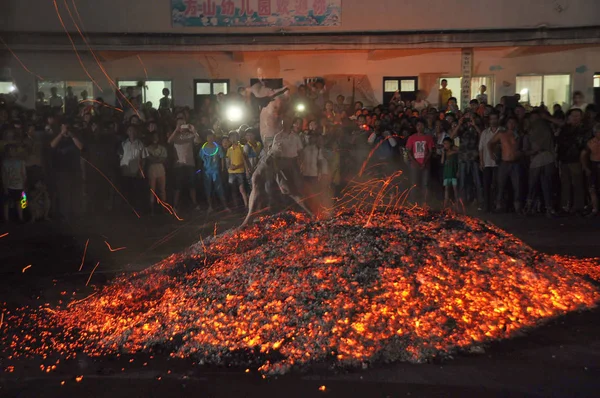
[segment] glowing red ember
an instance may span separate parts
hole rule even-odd
[[[79,351],[95,356],[121,352],[167,350],[174,357],[195,357],[202,363],[256,366],[264,373],[282,373],[292,367],[330,360],[341,366],[358,366],[365,363],[400,361],[420,362],[467,347],[506,338],[566,312],[593,307],[600,298],[600,294],[591,282],[573,272],[598,276],[598,264],[590,260],[578,260],[537,253],[516,238],[488,224],[468,217],[434,213],[416,209],[392,214],[373,211],[344,213],[325,221],[308,221],[302,214],[290,213],[264,218],[248,228],[218,236],[192,246],[187,252],[172,256],[146,271],[119,277],[95,294],[66,308],[38,310],[36,332],[17,333],[25,318],[11,317],[15,332],[7,341],[16,356],[58,353],[68,357]]]

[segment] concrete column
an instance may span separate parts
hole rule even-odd
[[[461,52],[461,73],[462,77],[461,86],[461,100],[463,109],[467,109],[469,105],[470,100],[472,99],[471,94],[471,80],[473,72],[473,65],[474,53],[472,48],[463,48]]]

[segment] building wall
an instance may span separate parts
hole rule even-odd
[[[381,0],[370,2],[359,0],[342,0],[342,23],[340,27],[324,28],[285,27],[286,31],[332,32],[337,31],[418,31],[429,30],[522,28],[544,26],[555,27],[590,26],[597,25],[600,12],[600,2],[596,0],[506,0],[502,1],[460,0],[425,0],[415,1]],[[251,33],[279,31],[279,28],[172,28],[170,0],[103,0],[99,2],[91,1],[75,1],[83,23],[82,29],[89,32],[118,32]],[[0,16],[0,30],[26,32],[61,32],[62,28],[57,17],[53,2],[48,0],[3,0]],[[63,1],[56,0],[60,13],[68,28],[75,31]],[[74,2],[66,1],[75,17]],[[251,0],[251,5],[256,9],[258,0]]]
[[[235,62],[229,55],[217,53],[211,55],[189,54],[140,54],[141,62],[136,55],[102,63],[112,80],[143,80],[145,76],[144,67],[150,79],[173,80],[173,95],[177,104],[193,106],[193,79],[230,79],[230,89],[248,85],[251,78],[256,77],[256,66],[264,64],[275,65],[277,77],[283,78],[286,84],[298,85],[306,77],[334,74],[363,74],[368,76],[376,100],[381,102],[383,95],[383,76],[416,76],[427,74],[455,77],[460,77],[460,53],[459,49],[371,61],[367,52],[343,53],[323,53],[289,54],[278,56],[265,56],[248,52],[243,62]],[[588,98],[592,98],[593,74],[600,71],[600,48],[590,48],[512,58],[505,57],[515,49],[475,50],[474,75],[494,77],[495,102],[503,95],[515,94],[515,77],[520,74],[571,74],[571,90],[582,90]],[[20,59],[34,73],[46,79],[69,80],[89,80],[81,66],[74,52],[60,53],[32,53],[20,52]],[[11,58],[4,78],[13,79],[21,94],[28,95],[27,105],[32,106],[36,87],[36,78]],[[94,97],[102,96],[106,101],[114,102],[114,93],[95,61],[88,55],[82,54],[82,60],[91,75],[105,92],[95,89]],[[432,90],[430,98],[436,102],[436,93]],[[338,88],[332,87],[332,94],[337,94]]]

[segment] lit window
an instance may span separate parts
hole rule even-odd
[[[600,74],[598,73],[594,75],[593,82],[593,87],[598,88],[600,88]]]
[[[539,106],[543,102],[546,106],[550,107],[556,104],[566,107],[569,103],[570,99],[570,75],[547,75],[539,76],[517,76],[516,81],[516,91],[521,97],[521,102],[533,106]]]
[[[12,93],[16,91],[16,86],[13,82],[8,80],[3,80],[5,81],[0,81],[0,94],[8,94]]]
[[[57,90],[57,95],[64,98],[66,94],[67,87],[71,87],[74,95],[78,97],[78,99],[82,99],[81,95],[85,90],[88,99],[92,99],[94,93],[92,81],[72,81],[50,80],[37,81],[37,92],[43,92],[46,102],[51,96],[51,91],[54,86]]]
[[[412,92],[416,91],[415,84],[415,80],[411,80],[401,80],[401,84],[400,89],[401,92]]]
[[[216,95],[222,93],[226,95],[229,91],[229,80],[195,80],[195,95]]]
[[[118,86],[125,95],[129,86],[133,89],[133,96],[137,96],[142,95],[142,103],[151,102],[154,109],[159,107],[160,100],[163,96],[162,92],[166,87],[172,93],[172,82],[169,80],[166,81],[162,80],[148,80],[142,81],[145,86],[140,87],[140,80],[118,80]]]
[[[398,89],[398,80],[385,80],[384,84],[384,88],[385,92],[396,92]]]

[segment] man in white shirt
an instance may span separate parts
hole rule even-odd
[[[168,144],[173,144],[176,154],[176,161],[174,166],[175,178],[174,200],[173,204],[176,209],[179,204],[181,192],[182,189],[189,189],[190,198],[194,207],[198,209],[195,184],[195,168],[194,145],[200,144],[201,140],[199,135],[193,125],[187,124],[183,118],[177,119],[177,126],[168,139]]]
[[[291,131],[291,123],[287,123],[274,137],[272,146],[264,151],[267,154],[261,158],[257,167],[252,177],[252,189],[249,201],[248,213],[241,226],[246,226],[253,214],[258,210],[258,206],[261,199],[266,182],[274,177],[282,194],[290,196],[304,211],[312,217],[312,213],[305,204],[300,193],[300,179],[299,156],[302,150],[302,143],[300,138],[295,132]]]
[[[142,141],[137,138],[138,132],[136,126],[129,126],[127,130],[128,139],[121,143],[120,164],[124,194],[135,208],[139,209],[145,202],[145,190],[143,174],[144,162],[148,155],[147,151]]]
[[[491,211],[493,208],[493,191],[496,179],[497,164],[488,146],[489,142],[495,134],[504,129],[499,126],[499,114],[496,112],[492,112],[489,116],[489,122],[490,126],[481,133],[479,144],[479,150],[480,168],[483,174],[484,207],[485,211]]]

